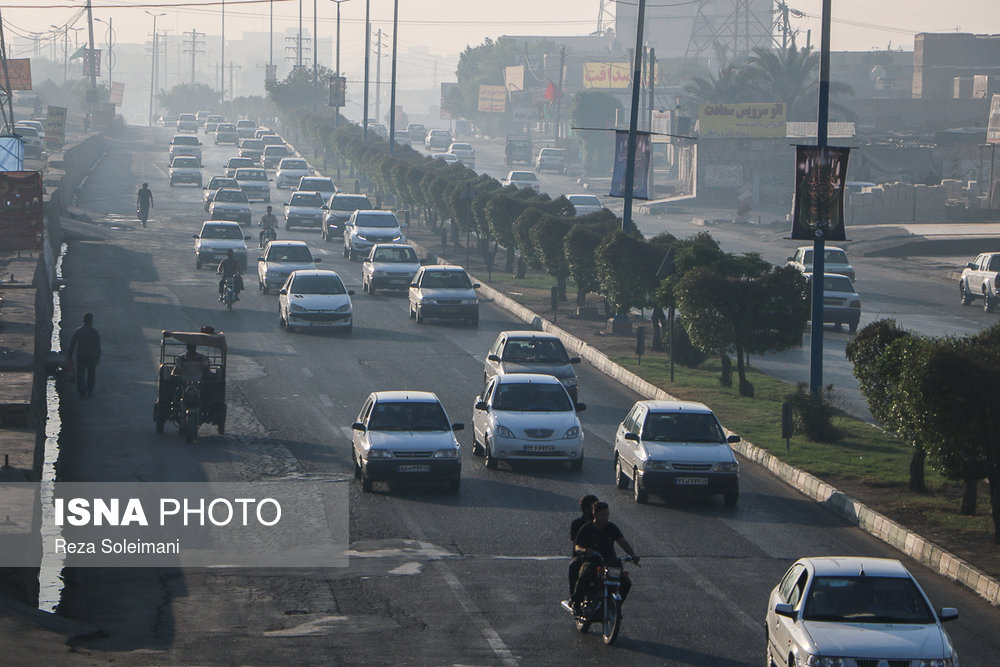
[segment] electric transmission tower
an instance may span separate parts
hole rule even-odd
[[[716,43],[727,48],[732,57],[736,58],[750,54],[755,47],[770,47],[773,41],[769,2],[767,10],[768,17],[766,22],[754,10],[753,5],[760,5],[759,0],[700,0],[692,32],[685,56],[689,58],[702,56],[706,50],[714,47]],[[708,8],[721,10],[719,15],[712,14]]]
[[[206,33],[200,33],[193,29],[188,33],[182,33],[185,35],[190,35],[190,40],[184,40],[185,47],[183,51],[191,54],[191,83],[196,83],[196,56],[205,52],[197,47],[204,45],[204,40],[200,40],[198,36],[204,36]]]

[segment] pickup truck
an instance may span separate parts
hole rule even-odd
[[[974,298],[982,298],[984,310],[992,313],[997,305],[1000,286],[1000,252],[980,253],[974,262],[970,262],[963,271],[960,278],[959,286],[961,303],[965,305],[970,305]]]

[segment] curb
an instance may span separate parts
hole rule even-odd
[[[731,446],[734,450],[748,460],[765,468],[778,478],[858,527],[939,574],[971,590],[994,606],[1000,606],[1000,582],[925,538],[852,498],[815,476],[785,463],[769,452],[745,440]],[[661,388],[648,382],[612,361],[609,357],[510,298],[472,276],[473,282],[481,282],[480,292],[495,303],[532,327],[558,336],[569,351],[586,360],[601,372],[641,395],[660,400],[679,400]],[[428,251],[417,243],[408,241],[426,255]],[[442,259],[437,259],[440,264],[449,263]]]

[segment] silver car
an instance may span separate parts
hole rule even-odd
[[[565,387],[574,402],[578,397],[578,379],[573,365],[581,362],[580,357],[569,357],[561,340],[553,334],[527,330],[501,332],[488,351],[484,368],[484,382],[497,375],[524,373],[542,373],[556,377]]]
[[[372,248],[367,258],[363,259],[362,272],[362,284],[363,290],[373,295],[379,289],[408,290],[409,286],[420,266],[419,260],[413,247],[406,244],[376,244]]]

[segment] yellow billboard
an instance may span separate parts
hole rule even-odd
[[[505,111],[506,97],[506,88],[501,85],[480,85],[479,90],[479,94],[478,111],[483,112],[503,113]]]
[[[699,110],[699,129],[698,133],[700,138],[782,138],[786,136],[786,128],[787,114],[785,104],[779,103],[745,103],[700,105]]]
[[[598,62],[584,62],[583,67],[583,88],[629,88],[631,75],[631,65],[627,62],[606,63]]]

